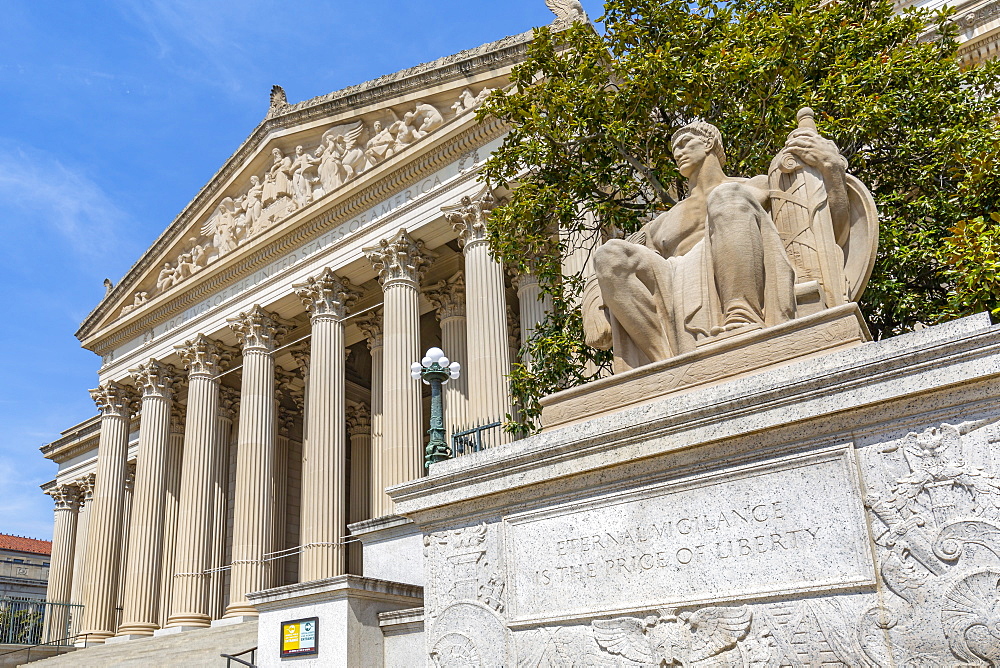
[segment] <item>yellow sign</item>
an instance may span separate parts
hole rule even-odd
[[[314,654],[318,654],[318,618],[315,617],[284,622],[281,625],[281,658]]]

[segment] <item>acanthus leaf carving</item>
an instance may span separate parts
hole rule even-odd
[[[463,317],[466,313],[464,273],[460,271],[451,277],[430,286],[423,292],[436,310],[439,321],[454,317]]]
[[[188,369],[190,375],[203,375],[214,377],[220,373],[224,362],[228,361],[227,348],[219,341],[202,334],[198,334],[192,339],[176,345],[175,349],[181,358],[185,368]]]
[[[487,233],[487,220],[491,211],[501,203],[488,187],[474,196],[463,196],[457,205],[442,207],[446,219],[460,236],[459,243],[462,247],[478,242],[485,242]]]
[[[371,415],[369,406],[363,403],[349,405],[347,409],[346,420],[348,432],[349,435],[371,435]]]
[[[175,385],[177,381],[178,372],[177,368],[170,364],[163,363],[155,359],[151,359],[128,371],[144,397],[157,397],[172,399],[176,390]]]
[[[277,347],[280,340],[290,329],[290,325],[275,313],[268,311],[256,304],[246,311],[227,319],[228,324],[239,340],[245,353],[249,351],[258,351],[271,352]]]
[[[400,230],[390,239],[381,239],[377,245],[362,249],[376,271],[384,288],[396,283],[403,282],[419,284],[421,278],[437,254],[427,249],[423,241],[414,239],[405,228]]]
[[[99,412],[104,416],[114,416],[127,418],[132,411],[135,397],[134,392],[131,388],[115,381],[109,381],[89,391],[98,408]]]
[[[362,293],[345,278],[340,278],[328,266],[317,277],[308,277],[304,282],[293,284],[292,288],[300,299],[312,317],[331,316],[338,318],[344,318],[347,314],[350,307],[361,297]]]

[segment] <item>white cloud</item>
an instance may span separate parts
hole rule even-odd
[[[53,155],[37,149],[13,145],[0,141],[0,223],[13,227],[25,224],[45,226],[51,232],[61,237],[75,256],[85,262],[107,258],[121,242],[119,231],[126,221],[126,215],[111,199],[99,185],[90,179],[81,171],[70,168]]]

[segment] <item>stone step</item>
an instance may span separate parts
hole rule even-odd
[[[46,668],[133,668],[155,666],[159,667],[182,666],[186,668],[218,666],[226,666],[226,660],[220,657],[221,653],[235,654],[257,646],[257,620],[252,620],[224,627],[192,630],[172,635],[138,639],[127,642],[101,645],[78,650],[60,656],[31,663],[31,667],[40,666]]]

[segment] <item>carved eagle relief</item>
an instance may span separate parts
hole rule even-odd
[[[587,14],[578,0],[545,0],[547,6],[556,16],[558,20],[577,21],[575,20],[587,21]]]
[[[595,620],[591,623],[595,639],[604,651],[643,665],[651,665],[659,668],[673,666],[698,666],[708,659],[734,647],[747,635],[752,619],[752,613],[746,606],[736,607],[708,607],[695,611],[676,614],[666,610],[643,618],[626,617],[606,620]]]

